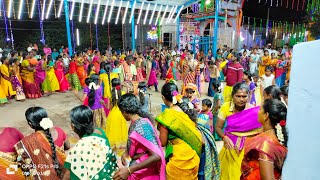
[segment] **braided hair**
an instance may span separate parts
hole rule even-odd
[[[118,99],[122,98],[121,97],[121,88],[119,89],[116,88],[121,87],[120,85],[121,85],[120,79],[119,78],[115,78],[111,80],[112,90],[111,92],[112,96],[111,103],[112,107],[116,105],[117,105],[118,101]]]
[[[288,137],[287,129],[286,129],[285,125],[287,113],[287,109],[284,103],[277,99],[268,99],[263,102],[263,106],[264,112],[269,114],[269,116],[270,122],[280,143],[286,147],[287,147]]]
[[[62,170],[58,161],[58,159],[56,153],[56,148],[51,134],[49,129],[44,130],[40,125],[40,121],[41,122],[43,118],[48,118],[48,115],[45,109],[41,107],[29,107],[25,113],[25,116],[30,127],[36,131],[40,131],[41,130],[45,132],[47,140],[49,141],[51,147],[52,153],[52,158],[57,175],[60,177],[62,176]]]
[[[90,91],[88,95],[88,103],[91,108],[94,105],[95,101],[95,91],[94,87],[91,87]],[[90,83],[95,83],[97,86],[99,82],[99,76],[94,74],[95,75],[91,75],[89,79],[88,77],[85,81],[85,82],[88,87]]]

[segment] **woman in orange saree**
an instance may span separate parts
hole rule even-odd
[[[26,176],[32,177],[32,179],[51,180],[57,180],[61,179],[63,169],[62,169],[65,159],[65,154],[63,148],[64,144],[66,148],[65,137],[64,133],[60,133],[57,128],[53,128],[53,122],[48,118],[48,114],[43,108],[39,107],[31,107],[25,113],[27,121],[31,128],[35,130],[35,132],[25,137],[15,145],[16,150],[18,154],[17,160],[21,165],[23,173]]]
[[[17,153],[14,147],[14,145],[18,142],[23,138],[23,134],[15,128],[6,127],[4,128],[0,128],[0,140],[1,138],[0,145],[0,179],[3,180],[24,180],[25,178],[20,168],[18,168],[17,157]]]
[[[249,139],[245,142],[244,157],[241,168],[242,172],[241,180],[249,180],[272,179],[281,179],[281,172],[288,150],[286,149],[288,137],[285,125],[286,124],[286,120],[287,109],[284,103],[279,100],[275,99],[269,99],[265,100],[260,109],[258,114],[258,118],[259,122],[263,125],[263,132],[258,135],[254,137]]]
[[[23,88],[25,92],[25,96],[28,98],[39,98],[42,96],[40,88],[36,83],[34,78],[35,70],[35,64],[30,63],[29,58],[28,56],[27,59],[24,59],[21,64],[21,76],[23,84]]]
[[[77,60],[77,70],[76,70],[78,77],[80,81],[81,86],[84,87],[86,86],[85,82],[86,76],[87,78],[86,71],[84,65],[84,61],[82,57],[79,57]]]

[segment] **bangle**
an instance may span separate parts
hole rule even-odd
[[[222,138],[223,141],[224,139],[226,136],[227,135],[223,135]]]
[[[131,172],[129,167],[127,168],[131,176]]]

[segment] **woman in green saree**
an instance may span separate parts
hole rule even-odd
[[[92,110],[88,106],[81,105],[72,109],[70,114],[71,120],[71,126],[74,132],[78,134],[81,139],[77,143],[70,151],[67,156],[64,166],[67,169],[63,177],[63,180],[72,179],[70,180],[83,179],[104,179],[111,180],[113,175],[117,169],[116,158],[110,147],[109,142],[104,131],[99,128],[93,129],[93,114]]]
[[[176,85],[172,83],[166,83],[162,88],[161,92],[163,100],[166,106],[170,107],[157,117],[156,120],[159,123],[160,139],[162,146],[166,146],[166,158],[167,162],[166,169],[166,176],[168,180],[173,179],[177,179],[179,176],[185,180],[190,179],[198,179],[198,173],[202,148],[202,136],[200,131],[196,129],[196,124],[191,119],[197,119],[197,112],[191,108],[189,108],[187,104],[182,101],[182,96],[178,93],[178,89]]]

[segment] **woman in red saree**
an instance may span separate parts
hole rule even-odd
[[[128,166],[118,169],[114,176],[115,180],[127,179],[132,180],[166,180],[165,169],[165,161],[164,154],[162,150],[161,143],[158,135],[150,120],[145,114],[141,112],[141,105],[139,101],[135,95],[131,94],[127,94],[122,96],[119,102],[119,107],[123,115],[127,121],[132,121],[129,130],[129,137],[127,145],[127,149],[121,159],[124,166]],[[131,158],[131,161],[128,160]]]
[[[64,66],[62,61],[62,57],[59,55],[57,58],[57,60],[55,66],[55,74],[58,80],[60,87],[60,92],[66,92],[69,88],[69,83],[64,73]]]
[[[36,82],[35,81],[35,72],[36,64],[33,63],[37,61],[35,59],[32,61],[31,62],[30,56],[27,56],[26,59],[23,60],[21,64],[21,75],[24,92],[26,97],[29,98],[39,98],[42,96],[40,88]]]
[[[23,138],[23,134],[15,128],[6,127],[4,128],[0,128],[0,140],[1,138],[0,145],[0,179],[3,180],[24,180],[25,178],[20,168],[19,167],[16,171],[14,168],[18,165],[16,159],[17,161],[17,153],[14,147],[14,145],[18,142]],[[10,168],[9,169],[12,173],[8,172],[7,168]]]
[[[101,59],[100,55],[101,57],[100,51],[95,51],[95,54],[93,58],[92,62],[95,67],[95,73],[98,74],[99,74],[100,70],[100,65]]]
[[[32,107],[26,110],[25,115],[29,125],[35,132],[25,137],[15,145],[18,156],[17,160],[21,165],[24,176],[30,176],[34,179],[51,180],[57,180],[61,179],[63,170],[62,168],[65,160],[65,156],[64,149],[69,149],[68,141],[66,141],[66,135],[63,130],[57,127],[53,128],[53,122],[48,118],[48,114],[43,108],[39,107]]]
[[[285,125],[286,125],[286,121],[287,109],[284,103],[279,100],[275,99],[269,99],[264,101],[262,105],[258,114],[258,118],[259,122],[263,125],[263,132],[258,135],[254,137],[249,139],[245,142],[244,157],[242,164],[242,173],[241,180],[248,180],[281,179],[281,173],[284,162],[288,151],[286,147],[287,145],[288,137]]]

